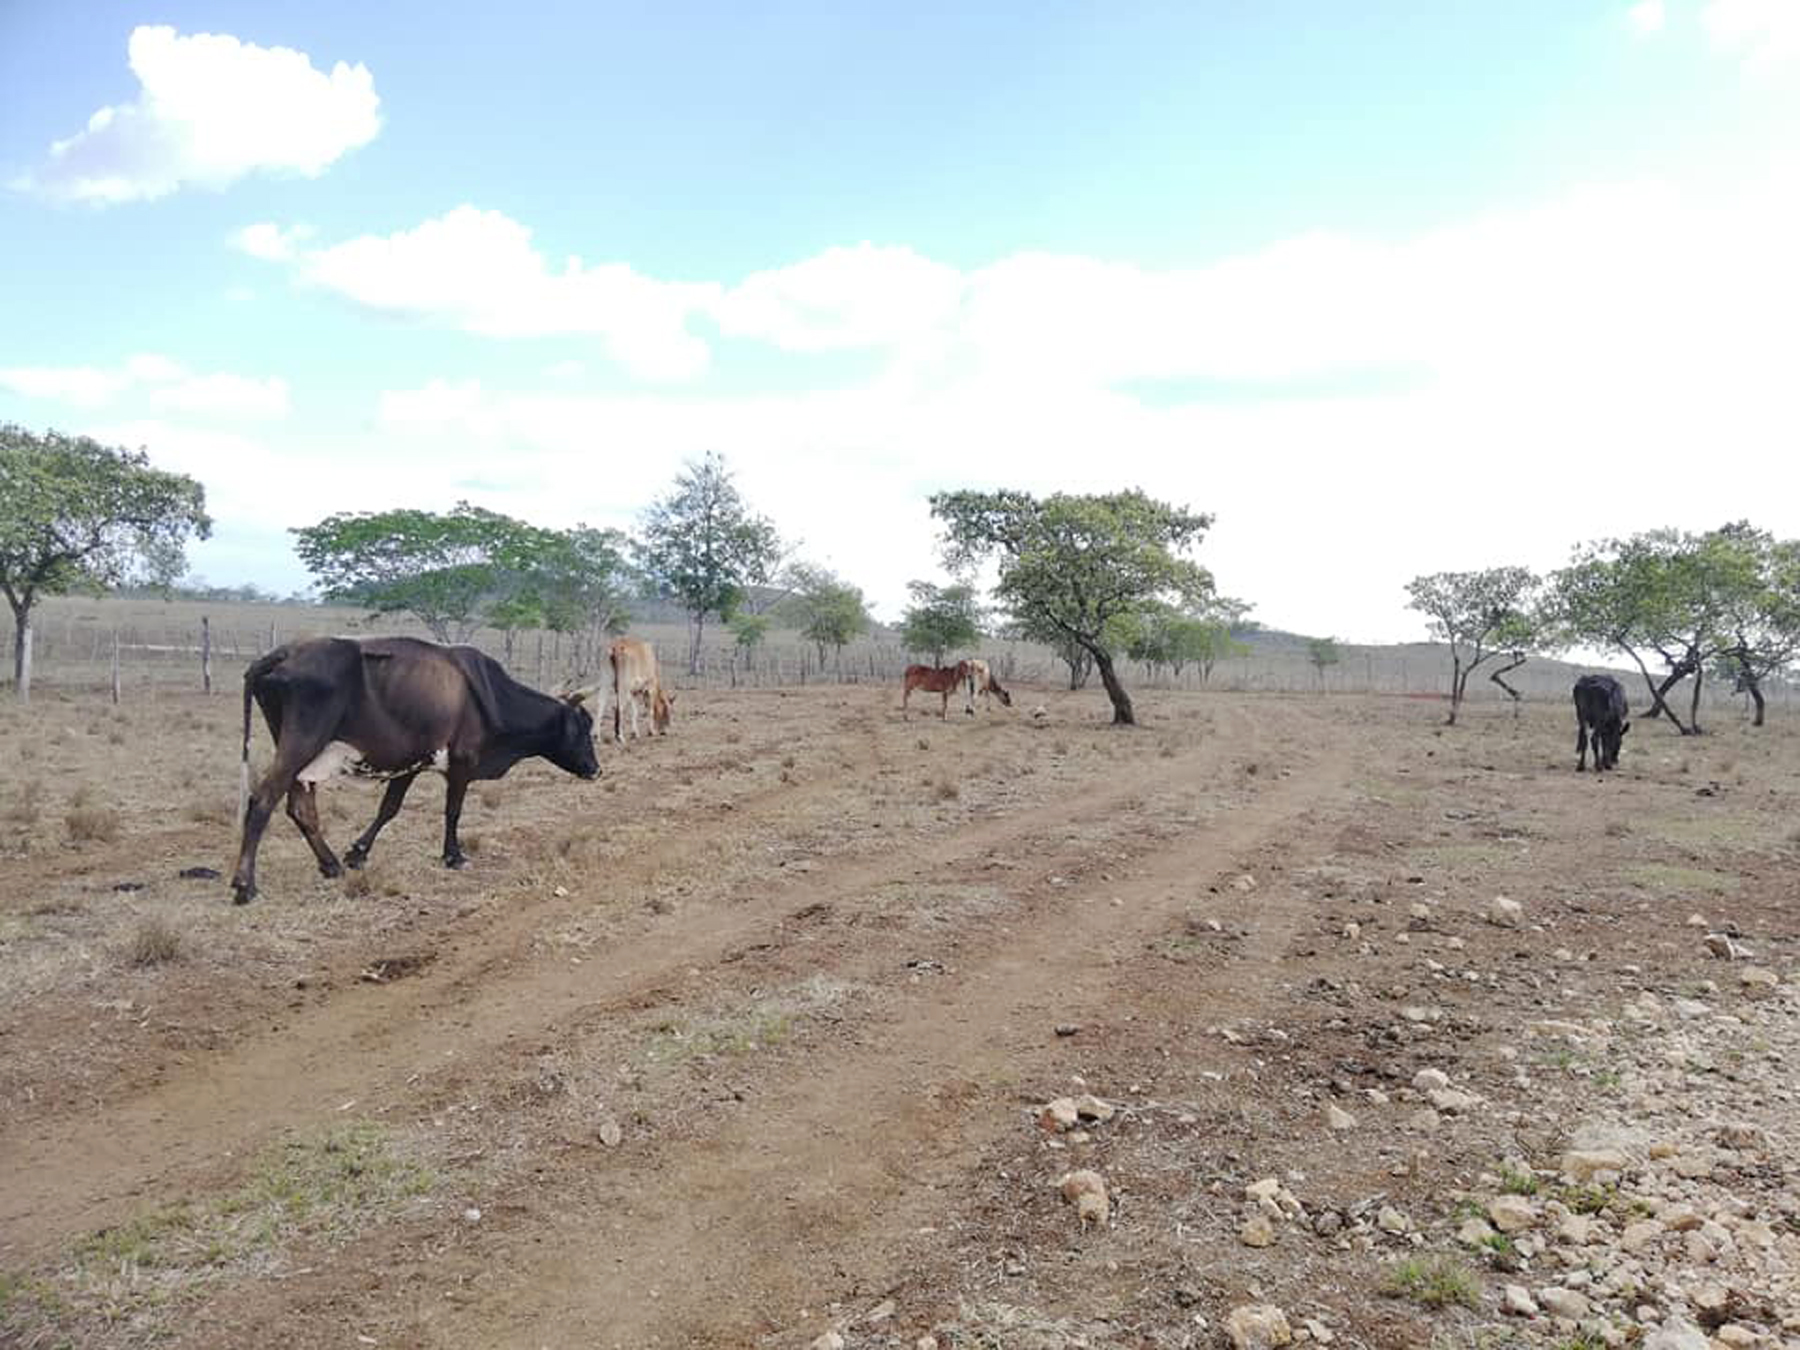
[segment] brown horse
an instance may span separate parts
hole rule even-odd
[[[941,718],[946,717],[949,695],[958,688],[967,690],[970,672],[969,661],[960,661],[953,667],[936,667],[921,665],[911,665],[904,671],[903,716],[907,714],[910,695],[916,688],[942,695]],[[965,712],[973,716],[972,698],[965,707]]]

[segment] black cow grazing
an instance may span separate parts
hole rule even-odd
[[[255,861],[259,842],[280,796],[313,852],[323,876],[338,877],[343,869],[320,831],[315,794],[317,783],[344,773],[387,779],[388,785],[373,823],[352,845],[343,862],[361,867],[378,833],[397,814],[415,777],[430,768],[447,776],[443,862],[454,869],[467,865],[458,841],[458,822],[469,782],[502,777],[520,760],[536,755],[585,780],[599,776],[591,715],[577,693],[558,700],[517,683],[497,662],[469,646],[444,646],[409,638],[324,638],[282,646],[253,663],[245,673],[242,790],[248,795],[241,848],[231,884],[237,904],[255,896]],[[252,794],[248,794],[252,700],[260,707],[276,746],[275,759]]]
[[[1583,675],[1572,688],[1578,721],[1578,771],[1585,771],[1587,748],[1591,734],[1596,772],[1616,768],[1623,736],[1629,731],[1628,706],[1624,690],[1614,677],[1603,675]]]

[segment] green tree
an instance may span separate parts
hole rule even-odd
[[[827,648],[834,650],[838,675],[842,677],[842,651],[849,643],[869,629],[870,619],[861,590],[841,580],[825,569],[800,564],[790,571],[790,581],[794,588],[789,610],[798,621],[797,626],[801,637],[815,646],[822,668]]]
[[[726,622],[728,629],[733,633],[735,647],[742,656],[747,670],[757,650],[765,640],[771,624],[770,616],[766,614],[754,614],[744,611],[735,612]]]
[[[1313,665],[1317,676],[1322,686],[1326,669],[1341,662],[1341,652],[1334,636],[1308,638],[1307,645],[1309,663]]]
[[[1547,609],[1559,644],[1618,649],[1630,657],[1644,678],[1652,704],[1645,717],[1666,716],[1682,735],[1700,734],[1699,705],[1706,671],[1733,643],[1733,615],[1754,604],[1763,584],[1755,549],[1747,546],[1738,526],[1699,534],[1664,528],[1578,547],[1569,567],[1554,574]],[[1684,723],[1668,698],[1676,686],[1691,676],[1693,682],[1688,722]],[[1653,654],[1662,664],[1661,679],[1652,674],[1647,656]]]
[[[0,425],[0,592],[7,599],[15,624],[14,688],[28,698],[30,616],[42,596],[114,586],[139,578],[168,583],[184,571],[187,539],[209,537],[211,527],[202,486],[190,477],[153,468],[145,452],[106,447],[89,438],[48,431],[38,434],[14,424]]]
[[[337,513],[312,526],[294,529],[297,554],[318,582],[322,598],[363,606],[378,614],[411,613],[441,642],[463,642],[491,618],[503,627],[534,623],[538,600],[528,593],[526,576],[548,533],[515,519],[463,502],[446,514],[413,509]]]
[[[1749,693],[1754,705],[1753,726],[1765,724],[1766,702],[1762,689],[1763,681],[1793,665],[1800,652],[1800,541],[1778,541],[1769,533],[1740,522],[1719,530],[1721,547],[1738,552],[1738,565],[1731,570],[1734,580],[1727,597],[1722,637],[1719,647],[1719,674],[1734,680],[1737,691]]]
[[[900,631],[901,644],[910,652],[930,657],[932,665],[942,666],[948,652],[974,645],[980,638],[982,617],[973,588],[965,583],[941,587],[916,579],[907,584],[914,601],[903,613]]]
[[[604,636],[623,632],[630,619],[630,598],[639,583],[627,558],[628,541],[622,532],[579,524],[573,529],[540,537],[529,563],[541,625],[558,633],[587,633],[596,649]]]
[[[748,586],[766,583],[782,551],[773,523],[749,511],[721,457],[711,452],[698,461],[690,461],[678,477],[673,492],[650,507],[644,518],[638,561],[650,585],[679,604],[688,612],[691,634],[689,673],[697,675],[706,619],[713,614],[726,621],[737,608]]]
[[[1114,655],[1118,620],[1158,601],[1199,605],[1213,592],[1210,574],[1184,555],[1211,525],[1211,517],[1159,502],[1134,490],[1101,495],[1054,494],[1041,500],[1018,491],[938,493],[931,498],[932,514],[945,523],[946,557],[955,568],[993,558],[998,564],[997,594],[1003,604],[1030,632],[1057,634],[1088,652],[1112,703],[1115,725],[1135,724],[1134,708],[1117,672]]]
[[[1529,569],[1515,565],[1465,572],[1444,572],[1416,577],[1408,583],[1409,607],[1427,615],[1431,634],[1449,645],[1452,661],[1451,704],[1447,724],[1455,725],[1471,674],[1487,661],[1509,653],[1526,620],[1539,580]]]

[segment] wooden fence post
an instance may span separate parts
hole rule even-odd
[[[201,644],[203,691],[207,695],[212,694],[211,641],[209,617],[202,615],[201,626]]]

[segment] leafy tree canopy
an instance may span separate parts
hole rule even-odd
[[[24,684],[24,639],[32,608],[43,595],[114,586],[133,580],[173,581],[185,567],[185,544],[190,537],[208,538],[211,528],[203,487],[191,477],[153,468],[146,453],[104,446],[89,438],[49,431],[39,434],[14,424],[0,425],[0,588],[12,610],[17,631],[15,679]]]
[[[961,583],[943,587],[916,580],[907,584],[914,601],[904,612],[900,630],[901,644],[912,653],[929,656],[933,665],[942,666],[948,653],[973,646],[980,638],[981,613],[973,587]]]
[[[1130,700],[1114,668],[1118,620],[1143,611],[1154,601],[1198,606],[1212,594],[1211,575],[1185,555],[1210,526],[1212,517],[1151,499],[1139,490],[1099,495],[1056,494],[1040,499],[1019,491],[939,493],[931,499],[932,514],[944,523],[946,559],[954,569],[993,559],[998,566],[997,597],[1024,629],[1040,635],[1057,634],[1087,651],[1102,676],[1119,725],[1136,721]]]
[[[657,591],[683,605],[692,626],[689,673],[697,673],[702,638],[708,615],[729,619],[749,585],[765,583],[780,556],[781,546],[772,522],[749,511],[721,457],[711,454],[687,463],[671,493],[651,506],[644,517],[638,556],[645,578]]]
[[[1531,640],[1537,622],[1533,615],[1534,593],[1541,582],[1529,569],[1518,566],[1505,566],[1473,571],[1437,573],[1415,577],[1407,586],[1410,607],[1427,615],[1430,634],[1450,646],[1452,661],[1451,703],[1448,721],[1453,726],[1466,693],[1467,679],[1484,663],[1498,655],[1522,650]]]

